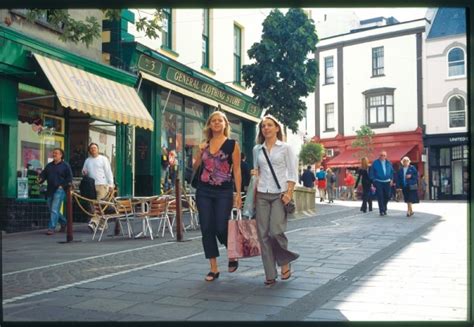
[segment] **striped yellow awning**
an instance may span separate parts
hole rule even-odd
[[[80,111],[96,117],[153,130],[153,119],[139,97],[134,88],[110,80],[35,53],[34,55],[36,59],[52,85],[61,104],[65,107]]]

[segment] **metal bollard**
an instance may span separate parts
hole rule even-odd
[[[177,241],[179,242],[183,241],[182,219],[181,204],[181,194],[180,181],[178,176],[175,180],[175,188],[176,208],[176,231]]]
[[[72,194],[71,187],[68,187],[67,192],[66,201],[67,221],[67,225],[66,232],[67,230],[66,237],[67,235],[66,242],[72,242],[73,240],[73,211],[72,206],[73,208],[72,201]]]

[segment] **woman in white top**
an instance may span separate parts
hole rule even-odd
[[[291,270],[290,263],[298,258],[298,254],[288,250],[288,240],[284,233],[287,226],[287,215],[283,206],[293,198],[293,192],[297,179],[297,158],[289,144],[283,142],[283,133],[281,125],[274,117],[266,115],[259,124],[259,132],[257,138],[257,145],[253,148],[254,168],[251,173],[258,176],[256,199],[256,213],[257,227],[266,279],[264,283],[268,286],[275,284],[278,274],[276,265],[281,266],[281,279],[285,280],[291,278]],[[265,151],[271,163],[278,182],[274,178],[264,153]]]

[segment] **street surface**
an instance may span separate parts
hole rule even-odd
[[[318,199],[316,212],[301,214],[288,221],[289,248],[302,256],[292,265],[293,275],[288,281],[279,281],[272,288],[264,287],[263,268],[259,257],[241,260],[238,270],[231,274],[227,272],[227,257],[223,246],[218,260],[221,274],[215,282],[203,281],[210,268],[203,254],[199,230],[184,233],[184,242],[176,242],[167,235],[154,240],[104,236],[102,242],[93,241],[84,224],[75,224],[74,243],[64,243],[66,236],[62,232],[49,237],[38,231],[4,235],[2,240],[3,288],[3,321],[283,321],[397,321],[450,320],[463,321],[468,319],[467,262],[467,202],[428,201],[414,206],[415,216],[406,218],[406,204],[389,202],[388,216],[380,217],[375,205],[374,211],[364,214],[359,211],[360,202],[338,201],[332,204],[320,203]]]

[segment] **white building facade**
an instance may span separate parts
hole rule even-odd
[[[469,154],[468,121],[467,66],[466,27],[465,9],[461,8],[440,8],[429,11],[424,56],[425,71],[424,86],[424,123],[426,127],[426,134],[424,138],[425,150],[428,159],[426,166],[429,172],[429,178],[427,178],[431,199],[466,199],[469,186],[468,156]]]
[[[351,145],[355,138],[357,130],[364,125],[370,126],[376,135],[373,140],[374,151],[370,160],[374,160],[381,149],[387,151],[388,158],[398,167],[401,157],[408,155],[419,170],[423,170],[422,159],[423,89],[422,85],[423,75],[422,57],[425,28],[425,19],[400,23],[392,19],[385,19],[387,25],[363,28],[344,34],[323,39],[319,41],[316,56],[319,63],[319,80],[315,95],[315,136],[313,140],[323,144],[330,154],[323,163],[328,167],[339,168],[354,168],[359,166],[359,159]]]

